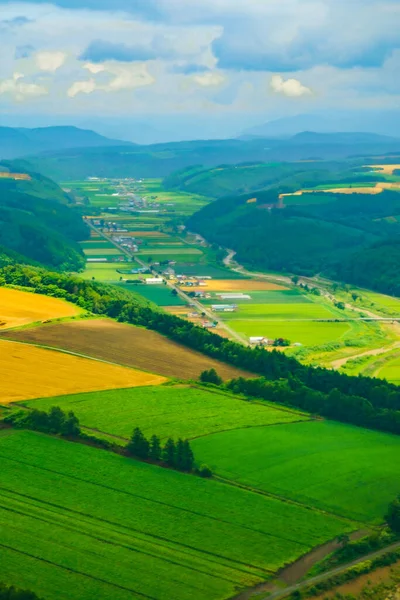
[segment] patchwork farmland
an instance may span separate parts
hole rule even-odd
[[[2,383],[0,394],[0,404],[6,405],[21,400],[40,397],[50,397],[55,395],[116,388],[160,384],[166,381],[164,377],[94,360],[56,351],[16,342],[1,340],[0,345],[0,375]]]
[[[217,252],[199,236],[191,234],[176,226],[174,219],[183,219],[208,202],[208,198],[182,192],[177,193],[165,192],[159,180],[127,181],[109,180],[91,183],[75,182],[76,189],[94,187],[88,195],[89,205],[102,210],[101,215],[89,217],[90,222],[97,225],[97,231],[92,230],[93,238],[82,244],[89,260],[84,277],[120,285],[135,295],[153,303],[198,325],[210,327],[220,335],[247,344],[253,340],[264,340],[269,347],[278,339],[289,345],[282,350],[306,363],[329,366],[364,351],[388,347],[400,337],[393,328],[384,324],[363,322],[362,306],[353,310],[339,310],[328,295],[321,297],[302,291],[286,278],[287,284],[271,275],[270,280],[241,272],[221,265]],[[335,191],[337,184],[319,185],[299,197],[299,191],[293,195],[294,202],[326,202],[325,191]],[[146,278],[163,276],[164,284],[146,285]],[[344,192],[357,191],[355,184],[340,184],[339,189]],[[374,190],[374,184],[365,181],[358,187],[362,190]],[[186,297],[173,291],[169,283],[177,284]],[[178,281],[173,277],[181,273],[190,279]],[[194,294],[197,304],[195,309],[190,298]],[[225,312],[222,306],[214,310],[214,305],[228,305]],[[292,197],[287,196],[284,203],[292,203]],[[107,189],[106,195],[99,192],[101,188]],[[222,296],[237,293],[236,297]]]
[[[241,376],[248,377],[253,375],[245,371],[235,368],[180,345],[155,332],[105,319],[93,319],[60,324],[50,324],[42,327],[4,333],[8,337],[20,341],[59,348],[85,355],[131,367],[145,370],[169,377],[193,379],[198,379],[201,372],[214,367],[224,379],[230,379]]]

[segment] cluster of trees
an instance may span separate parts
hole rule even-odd
[[[209,383],[220,386],[223,382],[222,378],[218,375],[217,371],[213,368],[212,369],[203,371],[200,376],[200,381],[203,383]]]
[[[332,370],[304,365],[278,351],[267,352],[261,347],[250,348],[223,338],[216,334],[173,315],[158,311],[140,302],[130,293],[115,286],[111,286],[37,268],[18,265],[10,265],[0,269],[0,284],[10,284],[28,287],[40,293],[64,298],[96,314],[103,314],[121,321],[155,330],[178,342],[212,357],[259,375],[262,379],[248,380],[237,380],[232,385],[243,393],[293,405],[308,411],[334,419],[400,434],[400,388],[385,381],[360,376],[354,377]]]
[[[386,521],[390,528],[395,534],[400,535],[400,495],[389,504],[388,511],[387,515],[385,517]]]
[[[9,586],[0,583],[0,600],[40,600],[38,596],[34,592],[30,591],[22,590],[18,589],[13,586]]]
[[[136,427],[129,443],[126,447],[127,454],[136,458],[143,460],[149,459],[154,462],[163,464],[180,471],[187,472],[192,472],[195,464],[194,455],[189,442],[180,438],[176,443],[170,437],[162,447],[160,439],[157,435],[153,435],[149,441],[138,426]]]
[[[81,433],[79,421],[73,411],[66,413],[58,407],[52,407],[48,413],[47,412],[35,409],[30,411],[20,411],[12,413],[4,418],[4,422],[9,424],[17,428],[24,428],[51,434],[55,434],[67,437],[78,437]]]

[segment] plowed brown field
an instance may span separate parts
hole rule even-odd
[[[12,332],[4,332],[3,337],[60,348],[127,366],[134,367],[162,375],[187,379],[197,379],[203,370],[215,368],[225,380],[240,376],[255,376],[235,368],[191,350],[166,338],[155,332],[105,319],[90,320],[56,324],[51,324],[39,327]]]

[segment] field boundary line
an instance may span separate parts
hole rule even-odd
[[[0,490],[26,498],[54,508],[59,509],[71,514],[86,518],[102,523],[123,529],[129,532],[133,532],[137,535],[147,537],[151,540],[157,540],[167,544],[172,544],[179,548],[188,549],[206,557],[209,562],[213,562],[217,564],[223,564],[217,561],[224,561],[224,566],[235,565],[239,565],[230,568],[249,574],[249,569],[257,570],[260,574],[262,572],[268,575],[274,575],[277,573],[260,565],[252,565],[236,559],[227,557],[207,550],[203,550],[193,546],[172,540],[168,538],[140,530],[134,527],[116,523],[107,519],[101,518],[95,516],[53,503],[43,501],[32,496],[9,490],[8,488],[0,487]],[[55,474],[60,474],[47,469],[43,469]],[[117,492],[121,491],[114,488],[108,488]],[[96,484],[82,480],[95,486]],[[130,495],[132,495],[126,492],[121,492]],[[65,478],[69,476],[64,474]],[[173,506],[163,503],[167,506]],[[213,557],[212,559],[207,557]]]
[[[40,557],[34,555],[1,543],[0,542],[0,547],[5,549],[28,557],[38,561],[46,563],[54,567],[56,567],[92,580],[101,582],[112,587],[133,593],[138,595],[149,600],[157,600],[156,598],[137,591],[133,589],[96,577],[87,573],[82,572],[51,561],[47,559]]]
[[[132,542],[127,541],[126,543],[120,542],[113,540],[107,539],[106,535],[101,536],[101,533],[95,533],[86,529],[84,531],[70,524],[59,522],[54,519],[37,516],[12,508],[1,505],[0,510],[13,513],[52,525],[64,530],[69,531],[105,544],[110,544],[113,546],[125,549],[137,554],[148,556],[154,559],[167,563],[195,572],[208,575],[212,577],[232,584],[237,582],[232,579],[204,570],[191,566],[187,563],[179,562],[161,554],[157,554],[140,548],[140,542],[157,547],[155,543],[151,541],[142,540],[138,537],[132,536]],[[111,537],[113,533],[117,536],[124,536],[128,537],[128,533],[122,533],[115,530],[108,532]],[[158,547],[162,547],[167,552],[169,548],[172,552],[179,552],[178,548],[173,549],[166,545],[159,544]],[[208,564],[226,566],[214,561],[207,560]],[[86,526],[91,525],[86,521],[82,521]],[[183,556],[187,556],[184,551],[180,551]],[[137,541],[138,547],[134,545],[133,541]],[[11,529],[19,530],[11,525]],[[66,547],[73,550],[71,545]],[[44,510],[36,506],[37,510]],[[94,523],[91,527],[97,527]],[[107,532],[106,527],[103,532]]]
[[[296,424],[307,423],[319,420],[311,418],[310,419],[298,420],[299,421],[280,422],[264,424],[259,424],[235,427],[229,429],[219,430],[214,432],[202,434],[188,439],[191,440],[195,440],[200,439],[205,437],[209,437],[223,433],[227,433],[233,431],[237,431],[250,429],[257,428],[262,428]]]
[[[23,498],[17,500],[20,504],[28,506],[41,511],[45,511],[50,514],[61,515],[65,519],[76,519],[79,514],[79,521],[87,526],[95,527],[101,527],[101,529],[111,528],[116,535],[130,537],[135,540],[151,546],[161,547],[166,551],[171,551],[182,554],[184,557],[191,556],[197,559],[200,557],[204,563],[219,566],[223,568],[242,573],[250,574],[261,579],[265,574],[274,576],[275,572],[258,566],[248,565],[246,570],[241,567],[232,566],[236,559],[229,559],[194,547],[188,546],[167,538],[153,535],[137,529],[96,517],[90,514],[82,513],[72,509],[43,501],[5,488],[0,488],[0,495],[9,500],[15,501],[14,495]],[[16,512],[14,508],[4,508],[7,510]],[[187,547],[193,552],[193,554],[187,553]],[[54,508],[59,508],[62,512],[57,512]],[[26,501],[33,499],[34,503]],[[3,493],[7,491],[9,495]]]
[[[92,481],[73,475],[56,471],[37,465],[32,465],[31,463],[0,454],[0,457],[11,462],[28,466],[35,469],[51,473],[60,476],[85,483],[94,487],[103,488],[126,495],[130,497],[138,498],[143,501],[167,507],[174,510],[179,511],[198,516],[202,518],[232,526],[233,522],[210,515],[172,504],[130,492],[118,488],[114,488],[106,484]],[[308,547],[297,540],[283,537],[279,537],[270,533],[241,524],[239,525],[236,523],[242,529],[262,534],[268,538],[288,541],[299,546]],[[249,493],[253,492],[244,488],[243,490]],[[162,468],[155,465],[154,468]],[[219,482],[216,478],[214,481]]]
[[[190,387],[203,391],[206,390],[217,395],[220,395],[248,402],[247,398],[239,394],[235,394],[228,391],[215,389],[201,386],[197,384],[190,384]],[[287,412],[300,416],[310,416],[310,414],[303,412],[299,409],[287,407],[283,405],[277,404],[276,409],[283,412]],[[257,399],[249,401],[249,404],[255,404],[263,406],[267,408],[275,408],[275,403],[268,400]],[[254,378],[258,378],[257,374],[254,374]],[[312,418],[309,420],[313,420]]]
[[[228,479],[218,475],[213,475],[214,479],[222,483],[264,496],[290,504],[308,510],[327,516],[330,516],[341,520],[350,524],[355,524],[370,528],[371,529],[377,527],[374,525],[334,513],[318,507],[307,505],[293,499],[257,488]]]

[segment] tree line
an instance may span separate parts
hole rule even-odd
[[[4,423],[19,429],[27,429],[53,435],[58,435],[77,441],[90,442],[104,449],[145,461],[149,461],[156,464],[169,467],[182,472],[195,473],[203,477],[211,477],[212,473],[207,465],[202,465],[199,469],[195,468],[195,458],[189,441],[179,438],[176,443],[172,438],[168,438],[163,447],[159,436],[153,435],[149,441],[139,427],[135,428],[127,445],[123,447],[111,443],[105,440],[88,435],[82,432],[78,417],[71,411],[67,413],[59,407],[55,406],[50,409],[48,413],[37,409],[13,412],[3,419]]]
[[[23,286],[39,293],[63,298],[95,314],[106,315],[119,321],[146,327],[156,331],[184,345],[207,355],[261,376],[258,380],[245,380],[235,384],[246,389],[245,393],[251,396],[266,397],[275,401],[293,405],[308,411],[334,419],[400,434],[400,387],[386,381],[360,376],[355,377],[333,370],[305,365],[279,351],[266,352],[262,347],[251,348],[229,340],[180,318],[139,303],[129,292],[114,286],[84,280],[76,276],[50,272],[41,268],[19,265],[8,265],[0,270],[0,284]]]

